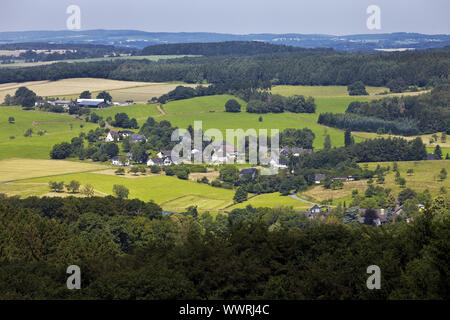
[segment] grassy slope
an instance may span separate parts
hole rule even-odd
[[[48,159],[50,150],[54,144],[69,141],[81,132],[86,132],[97,127],[97,125],[79,120],[65,114],[59,114],[35,111],[24,111],[19,107],[0,107],[0,159],[13,158],[11,157],[24,158]],[[25,138],[23,135],[28,128],[32,128],[35,133],[31,137]],[[11,116],[15,118],[15,124],[9,124],[7,119]],[[46,134],[42,136],[37,135],[38,130],[47,130]],[[9,139],[12,135],[16,139]]]

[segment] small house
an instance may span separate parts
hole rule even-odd
[[[314,205],[309,211],[313,214],[320,214],[322,210],[321,209],[318,205]]]
[[[251,177],[251,179],[255,179],[258,173],[258,169],[256,168],[245,168],[240,171],[239,176],[241,178],[247,176]]]
[[[164,160],[160,158],[152,158],[147,161],[147,166],[160,166],[160,167],[164,165]]]
[[[119,131],[111,130],[108,134],[105,140],[111,142],[118,141],[120,138],[120,133]]]
[[[129,166],[130,164],[130,162],[128,158],[127,157],[125,162],[123,162],[122,163],[121,158],[120,156],[116,156],[112,158],[112,165],[119,166]]]

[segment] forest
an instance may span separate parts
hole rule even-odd
[[[381,129],[383,133],[391,132],[395,134],[411,135],[426,134],[445,131],[450,132],[450,84],[443,84],[437,86],[428,93],[423,94],[416,96],[408,96],[388,98],[366,102],[355,101],[350,103],[345,114],[321,114],[318,121],[319,123],[344,129],[346,128],[358,131],[363,131],[376,132]]]
[[[448,299],[450,286],[449,262],[450,224],[447,205],[439,197],[431,201],[423,212],[419,213],[412,224],[402,221],[376,228],[347,219],[343,225],[332,214],[326,221],[312,220],[287,208],[270,209],[249,207],[232,211],[229,216],[219,215],[214,219],[210,214],[198,214],[194,206],[183,213],[166,216],[155,203],[109,197],[103,198],[9,198],[2,196],[0,203],[0,225],[3,231],[0,235],[0,299],[337,299]],[[74,264],[80,266],[82,273],[82,290],[66,290],[66,267]],[[382,285],[380,290],[368,290],[366,286],[366,267],[376,264],[382,269]],[[336,214],[347,217],[353,213],[350,209]]]
[[[189,83],[199,83],[206,82],[224,87],[230,90],[239,90],[251,88],[269,88],[275,84],[298,85],[349,85],[358,81],[371,86],[385,86],[392,80],[398,79],[409,86],[425,86],[447,81],[450,68],[450,48],[417,52],[360,54],[339,53],[329,50],[303,50],[299,52],[266,54],[246,56],[189,57],[152,62],[147,60],[139,61],[111,61],[76,63],[58,63],[50,65],[14,69],[6,68],[0,69],[0,83],[45,80],[54,80],[78,77],[88,77],[152,82],[181,81]]]

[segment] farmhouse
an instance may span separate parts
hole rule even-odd
[[[214,150],[211,159],[212,162],[222,164],[228,162],[234,162],[235,158],[236,158],[237,154],[235,147],[227,142],[228,141],[223,141],[219,142],[214,142],[210,145],[212,146]]]
[[[428,154],[427,156],[427,160],[437,160],[435,155],[433,154]]]
[[[310,210],[311,213],[313,214],[317,214],[321,213],[321,209],[318,205],[314,205]]]
[[[161,151],[157,154],[158,158],[163,159],[167,157],[171,157],[171,152],[173,151],[169,150],[163,150]]]
[[[102,99],[77,99],[77,102],[78,106],[82,107],[97,108],[104,108],[110,106]]]
[[[146,137],[144,135],[138,134],[134,134],[134,132],[131,136],[130,141],[132,143],[137,143],[142,141],[146,141]]]
[[[258,173],[258,169],[256,168],[245,168],[240,171],[239,176],[241,178],[246,176],[250,176],[253,180],[257,175]]]
[[[284,146],[280,151],[280,155],[285,156],[283,157],[288,157],[292,155],[296,157],[297,157],[301,156],[299,155],[305,152],[312,155],[313,149],[305,149],[301,147],[295,147],[291,148],[287,146]]]
[[[110,130],[105,140],[111,142],[118,141],[120,138],[120,131]]]
[[[152,158],[147,161],[147,166],[163,166],[164,164],[164,160],[160,158]]]
[[[269,163],[270,163],[271,166],[274,167],[281,169],[286,169],[288,166],[288,160],[284,157],[280,157],[277,159],[273,157],[272,158]]]
[[[120,156],[116,156],[112,158],[112,164],[118,166],[129,166],[130,164],[130,162],[128,158],[126,158],[126,161],[122,162]]]

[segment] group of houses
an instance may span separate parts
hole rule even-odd
[[[129,137],[131,143],[136,143],[144,141],[148,141],[144,135],[140,134],[136,134],[135,132],[126,130],[109,130],[108,134],[104,140],[110,142],[117,142],[126,138]]]
[[[54,106],[61,106],[64,110],[68,111],[71,107],[80,106],[78,107],[96,108],[100,109],[108,107],[111,105],[118,106],[126,106],[134,104],[134,102],[130,100],[123,102],[114,102],[106,101],[103,99],[77,99],[76,101],[72,100],[40,100],[35,103],[35,106],[40,107],[46,104]]]

